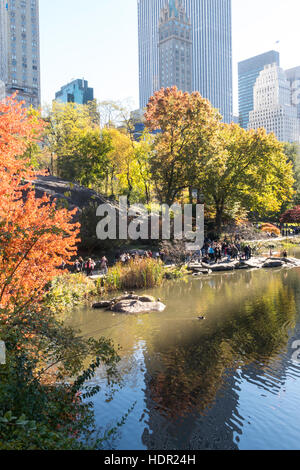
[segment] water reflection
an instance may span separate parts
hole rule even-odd
[[[168,282],[162,288],[148,291],[166,302],[167,308],[164,313],[125,317],[104,312],[96,313],[88,309],[74,314],[72,322],[81,325],[84,334],[107,335],[122,347],[122,373],[126,380],[126,387],[115,400],[109,404],[109,411],[102,408],[102,423],[106,415],[118,417],[127,410],[126,399],[137,395],[139,404],[122,433],[116,446],[120,448],[177,449],[232,449],[262,445],[268,434],[263,428],[264,419],[267,415],[276,428],[282,418],[292,421],[299,410],[300,400],[294,391],[290,397],[291,410],[279,411],[271,403],[286,392],[286,383],[291,379],[299,385],[300,371],[299,365],[291,362],[291,346],[294,339],[300,339],[299,307],[300,297],[300,269],[283,271],[253,271],[211,276],[207,278],[176,282]],[[276,409],[260,408],[261,401]],[[257,430],[254,437],[251,433],[250,425]],[[198,321],[199,314],[205,316],[205,321]],[[255,441],[257,434],[261,434],[259,444]],[[102,382],[101,370],[97,381]],[[99,407],[103,397],[99,396]],[[296,438],[300,441],[300,430]],[[277,439],[275,435],[270,445]]]

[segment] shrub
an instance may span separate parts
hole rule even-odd
[[[276,235],[276,236],[280,236],[281,233],[279,228],[271,224],[265,223],[267,224],[263,224],[261,228],[262,231],[268,233],[272,233]]]
[[[45,305],[52,311],[58,313],[67,312],[76,305],[82,302],[98,292],[94,281],[81,272],[77,274],[64,274],[55,278],[49,285],[49,289],[45,297]]]

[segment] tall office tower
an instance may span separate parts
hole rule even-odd
[[[0,81],[0,101],[4,100],[6,96],[5,84],[1,79]]]
[[[159,24],[159,88],[163,87],[167,88],[175,85],[179,89],[185,92],[192,93],[192,29],[191,24],[186,14],[183,6],[180,0],[173,0],[161,10],[161,14]]]
[[[6,0],[0,0],[0,80],[5,83],[7,79],[7,42],[8,38],[7,31],[7,23],[8,19],[7,8],[7,4]]]
[[[263,71],[261,71],[254,87],[254,110],[250,112],[250,116],[248,129],[252,129],[265,128],[268,133],[274,132],[278,139],[283,142],[299,142],[299,121],[297,117],[297,107],[291,104],[292,93],[290,84],[286,77],[285,72],[276,64],[266,65]]]
[[[290,69],[285,72],[287,78],[290,83],[292,91],[292,104],[296,106],[297,108],[297,114],[299,121],[300,119],[300,66]]]
[[[239,84],[239,123],[244,129],[248,129],[249,118],[250,112],[253,111],[254,103],[254,96],[253,94],[256,81],[260,73],[266,65],[276,63],[279,67],[280,63],[280,54],[276,51],[270,51],[265,53],[248,59],[243,61],[239,62],[238,66]]]
[[[39,107],[40,103],[40,62],[39,39],[39,7],[38,0],[8,0],[4,1],[0,0],[1,56],[1,63],[4,70],[2,79],[5,83],[6,87],[6,95],[11,95],[18,90],[18,99],[26,102],[27,106]]]
[[[192,90],[200,92],[203,97],[209,99],[214,107],[220,110],[225,122],[231,122],[233,113],[232,54],[232,25],[231,0],[181,0],[187,15],[191,22],[192,30]],[[159,89],[160,82],[159,57],[159,21],[162,9],[168,5],[172,7],[172,1],[164,0],[138,0],[139,50],[139,73],[140,95],[140,107],[144,108],[155,91]]]

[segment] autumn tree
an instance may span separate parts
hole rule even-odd
[[[171,205],[185,188],[193,187],[198,169],[203,166],[213,151],[221,117],[217,111],[213,109],[209,102],[201,97],[197,91],[191,94],[180,91],[175,87],[160,90],[150,98],[145,115],[146,125],[150,131],[160,131],[155,138],[154,147],[151,159],[151,171],[159,201]]]
[[[64,210],[57,210],[54,203],[51,204],[46,196],[39,200],[35,198],[33,183],[35,175],[30,166],[30,162],[21,157],[29,144],[36,142],[43,127],[42,122],[27,114],[27,111],[12,99],[8,99],[6,103],[0,105],[0,215],[0,304],[2,308],[16,309],[40,295],[48,281],[58,274],[58,268],[63,260],[67,261],[76,253],[77,227],[72,224],[72,214]]]
[[[290,200],[293,195],[293,186],[294,182],[292,164],[288,162],[283,150],[283,146],[272,133],[268,135],[264,129],[246,131],[236,124],[221,124],[218,141],[215,150],[203,168],[197,172],[198,184],[202,189],[208,200],[212,203],[215,213],[215,232],[219,234],[226,211],[237,204],[248,212],[254,212],[261,216],[279,212],[283,203]]]
[[[281,216],[280,221],[283,224],[287,224],[294,223],[299,224],[300,222],[300,206],[295,206],[295,207],[289,210],[288,210]]]

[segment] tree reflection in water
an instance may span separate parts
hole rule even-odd
[[[170,341],[168,331],[164,341],[164,331],[159,336],[159,342],[154,343],[152,350],[147,352],[152,356],[158,350],[160,360],[155,371],[152,371],[152,360],[148,361],[146,356],[148,396],[160,411],[169,419],[177,419],[193,412],[203,413],[213,404],[218,389],[222,386],[226,370],[239,368],[258,362],[262,371],[287,345],[289,328],[295,325],[296,311],[295,292],[290,286],[286,286],[280,276],[275,276],[262,284],[262,288],[259,295],[244,295],[248,285],[252,291],[257,289],[257,282],[261,282],[262,278],[256,279],[250,272],[243,276],[243,290],[228,289],[228,285],[224,283],[224,275],[212,280],[209,287],[220,291],[220,295],[225,301],[223,318],[199,334],[199,328],[186,328],[181,331]],[[191,295],[194,287],[192,283],[184,286],[186,295]],[[203,296],[202,307],[206,304],[206,310],[210,305],[210,297]],[[243,304],[240,301],[245,297]]]

